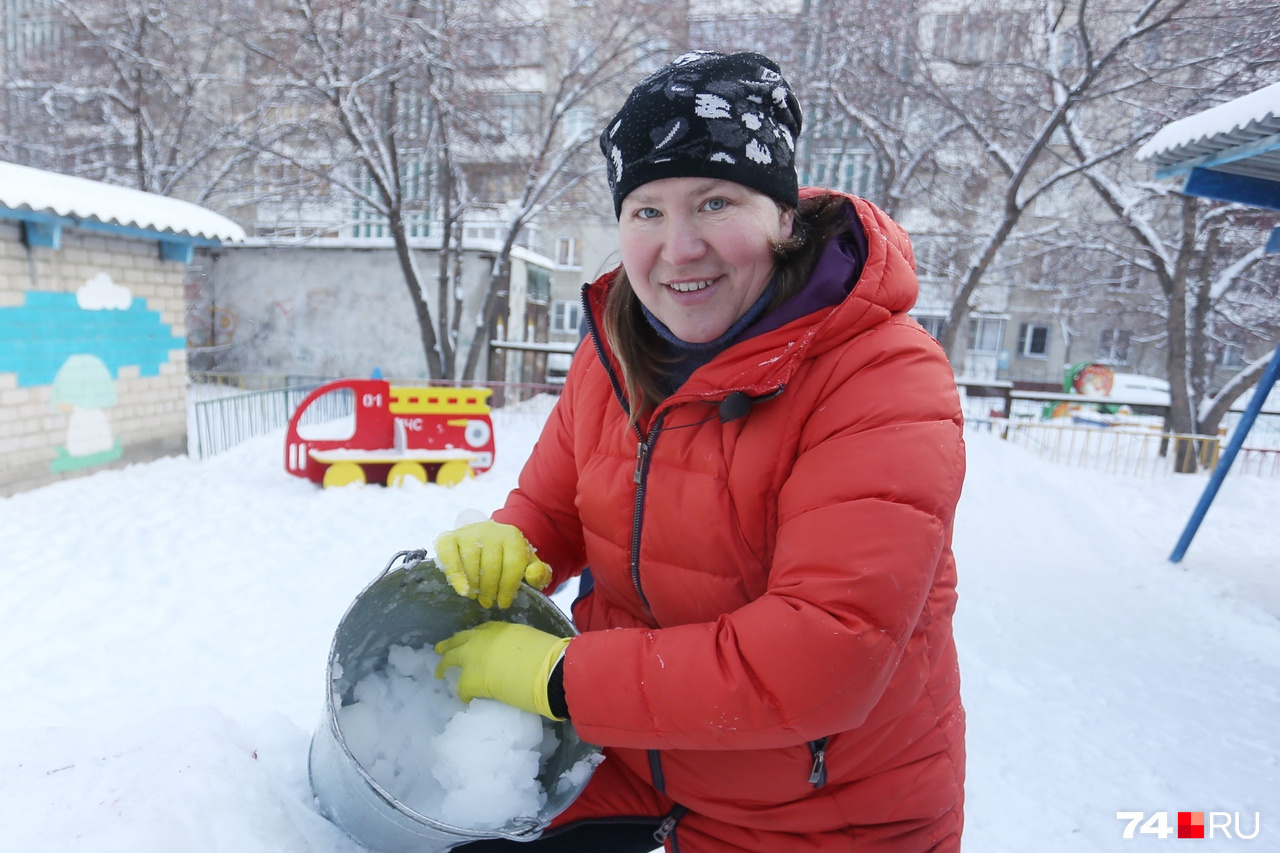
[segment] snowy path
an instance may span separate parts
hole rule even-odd
[[[1252,833],[1255,812],[1262,812],[1264,829],[1257,840],[1280,838],[1280,734],[1280,537],[1265,520],[1279,490],[1275,481],[1230,478],[1179,569],[1166,561],[1205,480],[1138,480],[1045,466],[1017,456],[988,438],[970,441],[970,475],[958,530],[962,586],[957,631],[969,728],[968,842],[972,850],[1117,850],[1159,840],[1151,837],[1122,841],[1117,811],[1168,811],[1173,825],[1178,811],[1241,811],[1245,834]]]

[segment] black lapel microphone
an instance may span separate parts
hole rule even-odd
[[[726,423],[746,416],[749,412],[753,401],[749,395],[741,391],[735,391],[726,396],[719,404],[719,416],[722,423]]]

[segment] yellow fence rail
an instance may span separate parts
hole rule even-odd
[[[1105,427],[1055,423],[1048,421],[996,418],[977,418],[968,420],[967,428],[977,431],[988,431],[1030,450],[1046,461],[1110,473],[1145,477],[1209,470],[1217,464],[1221,446],[1220,437],[1167,433],[1154,428],[1117,426]]]

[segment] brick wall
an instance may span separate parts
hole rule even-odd
[[[26,247],[19,223],[0,220],[0,496],[110,467],[186,452],[186,373],[183,264],[160,260],[157,241],[63,228],[60,249]]]

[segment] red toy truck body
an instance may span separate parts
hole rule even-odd
[[[490,389],[474,388],[394,386],[382,379],[344,379],[325,384],[309,394],[298,407],[289,421],[285,450],[285,469],[291,474],[309,479],[326,487],[367,481],[398,486],[405,478],[450,485],[489,469],[493,465],[495,446],[489,405]]]

